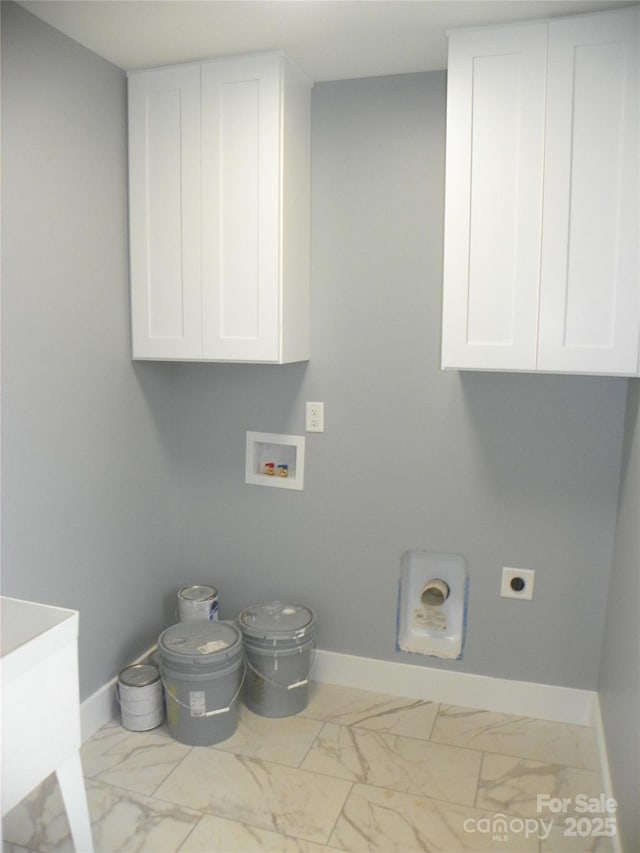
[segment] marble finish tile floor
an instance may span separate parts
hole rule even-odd
[[[419,853],[455,853],[488,851],[550,853],[612,853],[611,839],[584,831],[612,828],[580,813],[578,795],[596,799],[602,792],[594,732],[590,728],[413,700],[325,684],[313,684],[308,707],[299,715],[281,719],[261,718],[242,707],[234,736],[211,747],[192,747],[175,742],[164,726],[146,733],[131,733],[114,721],[101,728],[81,749],[96,853],[258,853],[263,850],[278,853]],[[4,853],[65,853],[73,850],[63,804],[53,775],[3,820]],[[539,794],[565,801],[567,811],[538,810]]]

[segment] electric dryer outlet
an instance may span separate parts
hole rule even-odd
[[[500,592],[501,597],[529,600],[533,599],[535,576],[535,570],[505,567],[502,570],[502,576]]]

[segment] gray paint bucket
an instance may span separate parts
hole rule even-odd
[[[135,664],[125,668],[119,673],[116,689],[116,694],[121,712],[121,720],[123,727],[131,731],[147,731],[160,726],[164,719],[164,712],[163,691],[160,674],[158,667],[152,664]]]
[[[184,622],[202,620],[214,621],[218,619],[219,608],[218,593],[215,587],[206,585],[194,585],[181,588],[177,594],[177,618],[179,622]]]
[[[225,740],[234,734],[237,726],[237,713],[244,672],[241,634],[232,623],[221,621],[209,622],[203,620],[176,624],[166,629],[158,638],[158,654],[164,687],[169,733],[177,740],[188,745],[210,745]]]
[[[303,606],[275,601],[247,608],[240,613],[237,620],[243,636],[246,670],[244,693],[245,703],[250,710],[265,717],[282,717],[295,714],[305,709],[308,702],[308,686],[315,640],[315,616],[312,610]]]

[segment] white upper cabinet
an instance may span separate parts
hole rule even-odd
[[[636,375],[640,340],[640,289],[638,263],[639,215],[638,62],[639,12],[633,9],[526,24],[450,33],[447,115],[447,154],[442,357],[443,368]]]
[[[309,356],[310,172],[310,83],[279,54],[265,54],[132,73],[129,77],[130,201],[133,358],[170,360],[239,361],[279,363],[306,360]]]
[[[131,301],[134,357],[187,358],[202,350],[200,278],[200,70],[196,65],[182,68],[164,69],[136,74],[129,77],[129,156]]]
[[[530,370],[535,369],[542,209],[546,43],[546,24],[466,31],[450,35],[448,73],[445,226],[443,366]]]
[[[639,316],[639,268],[640,221],[638,216],[640,140],[638,134],[638,8],[627,11],[552,22],[549,31],[548,81],[542,246],[538,367],[542,370],[632,374],[638,371]]]

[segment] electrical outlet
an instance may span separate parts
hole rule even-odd
[[[524,569],[504,567],[502,570],[502,579],[500,593],[502,597],[530,600],[533,598],[535,575],[535,571]]]
[[[324,402],[306,402],[306,431],[311,432],[324,432]]]

